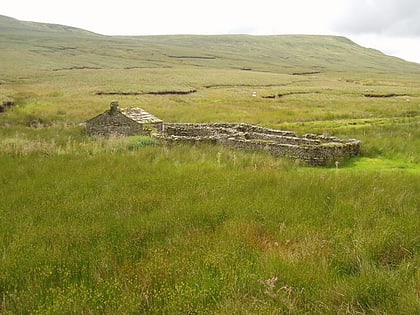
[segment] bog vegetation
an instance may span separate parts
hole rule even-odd
[[[420,312],[419,296],[420,122],[420,67],[358,46],[341,37],[307,37],[197,36],[120,38],[106,37],[66,27],[27,23],[0,17],[0,54],[2,65],[0,96],[2,101],[13,101],[14,106],[0,114],[0,314],[415,314]],[[243,122],[304,133],[317,133],[362,140],[363,156],[340,162],[338,168],[310,168],[288,160],[276,159],[263,152],[248,152],[207,145],[165,147],[152,138],[141,136],[122,138],[88,138],[84,131],[83,122],[105,110],[112,99],[118,99],[122,107],[139,106],[168,122]],[[182,94],[149,92],[196,91]]]

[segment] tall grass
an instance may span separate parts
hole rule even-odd
[[[273,99],[252,98],[247,82],[251,77],[242,78],[235,72],[217,70],[213,76],[230,73],[226,80],[234,83],[235,87],[209,88],[187,97],[125,98],[125,102],[143,107],[169,121],[244,121],[305,133],[310,132],[362,139],[363,157],[349,160],[337,169],[314,169],[297,165],[292,161],[275,159],[263,153],[253,153],[208,146],[187,146],[165,147],[146,137],[113,138],[88,138],[78,123],[102,110],[106,99],[91,97],[92,88],[72,87],[63,81],[49,82],[37,91],[32,83],[17,86],[23,91],[22,103],[0,117],[0,191],[2,198],[0,205],[0,313],[7,314],[189,314],[268,314],[279,313],[302,314],[414,314],[419,311],[418,288],[419,241],[417,220],[419,205],[418,115],[406,113],[418,111],[417,93],[404,108],[394,100],[388,108],[383,100],[370,102],[355,93],[352,86],[335,79],[329,83],[332,90],[320,93],[296,95]],[[319,89],[326,82],[311,80],[298,86],[297,90]],[[191,70],[191,80],[208,80]],[[85,108],[82,99],[91,100],[92,107]],[[87,75],[80,77],[80,87],[87,82]],[[112,85],[120,80],[114,76],[110,83],[102,83]],[[59,92],[50,91],[48,86],[54,86]]]
[[[36,151],[26,154],[0,154],[2,169],[0,173],[2,202],[0,208],[2,222],[0,279],[2,300],[1,312],[5,314],[120,313],[130,314],[229,313],[294,313],[320,314],[373,313],[414,314],[419,307],[416,289],[418,273],[415,267],[419,261],[418,221],[412,219],[418,216],[418,176],[403,171],[390,173],[303,168],[260,154],[228,150],[218,147],[167,147],[146,146],[139,150],[99,150],[93,155],[89,153],[46,154]],[[114,147],[112,138],[107,145]]]

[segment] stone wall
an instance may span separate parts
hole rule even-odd
[[[287,136],[296,137],[296,134],[292,132],[266,128],[261,127],[253,125],[241,123],[240,124],[230,123],[215,123],[211,124],[201,123],[164,123],[164,135],[189,136],[205,136],[225,134],[240,133],[262,133],[266,135],[281,136]]]
[[[88,135],[93,135],[104,136],[113,135],[122,136],[137,135],[141,134],[148,135],[155,131],[161,133],[163,126],[163,121],[157,118],[140,108],[132,108],[120,109],[118,101],[114,101],[110,103],[110,109],[86,122],[86,128]]]
[[[144,130],[143,125],[139,124],[132,120],[117,112],[113,113],[110,111],[108,111],[86,122],[86,128],[88,135],[92,136],[93,135],[105,136],[112,135],[119,135],[123,136],[132,135],[145,134],[149,134],[148,130]]]
[[[360,141],[354,139],[342,140],[332,137],[310,134],[299,137],[293,132],[260,127],[248,124],[222,123],[207,124],[187,123],[165,123],[160,120],[152,123],[143,123],[132,113],[125,113],[118,109],[118,104],[113,101],[109,110],[87,121],[86,126],[88,135],[125,135],[152,134],[163,142],[168,144],[185,143],[205,143],[218,144],[229,147],[255,151],[266,151],[277,157],[285,157],[298,160],[310,165],[323,166],[345,158],[360,155]]]
[[[163,127],[163,133],[158,137],[163,141],[170,144],[175,143],[207,143],[220,144],[224,146],[247,150],[258,151],[264,150],[277,157],[285,157],[301,161],[309,165],[318,166],[324,166],[347,157],[351,157],[360,154],[360,141],[354,139],[346,140],[341,140],[334,137],[329,137],[318,135],[308,134],[301,138],[296,136],[293,132],[271,129],[245,124],[197,124],[165,123]]]

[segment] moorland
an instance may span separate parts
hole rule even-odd
[[[358,45],[344,37],[296,35],[268,36],[230,35],[206,36],[191,35],[124,37],[100,35],[67,26],[26,22],[0,16],[0,104],[10,102],[14,105],[0,114],[0,314],[415,314],[420,312],[419,294],[420,124],[420,66]],[[362,156],[339,162],[339,167],[308,167],[287,159],[277,159],[263,152],[250,152],[207,145],[165,146],[146,136],[100,138],[87,136],[82,123],[107,109],[110,101],[119,100],[121,107],[141,107],[167,122],[243,122],[273,128],[362,140]]]

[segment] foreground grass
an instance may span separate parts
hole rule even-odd
[[[0,174],[2,202],[0,208],[2,227],[0,237],[0,287],[2,299],[0,312],[4,314],[81,314],[85,313],[116,314],[256,314],[288,313],[297,314],[346,314],[366,313],[413,314],[418,311],[419,255],[418,223],[419,195],[418,175],[403,170],[390,172],[355,169],[317,169],[296,167],[292,162],[277,160],[265,155],[226,150],[219,147],[160,147],[138,138],[128,146],[112,139],[101,148],[76,154],[71,151],[13,153],[0,155],[2,167]]]

